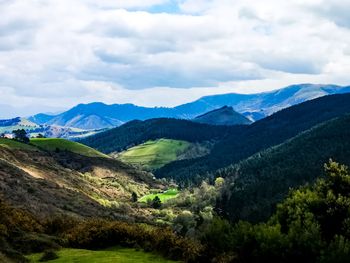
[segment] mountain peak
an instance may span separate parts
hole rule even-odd
[[[234,110],[232,106],[228,106],[226,105],[222,107],[208,112],[197,117],[193,119],[193,121],[203,123],[215,125],[234,125],[245,124],[249,124],[252,122],[249,120],[244,116],[235,111]]]

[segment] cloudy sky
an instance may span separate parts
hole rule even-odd
[[[349,0],[197,0],[8,0],[0,0],[0,117],[7,117],[16,114],[31,114],[38,111],[50,112],[69,107],[81,102],[102,101],[108,103],[133,103],[146,106],[171,106],[194,100],[204,95],[233,92],[248,93],[270,90],[296,83],[330,83],[344,85],[349,85],[350,59],[350,4]]]

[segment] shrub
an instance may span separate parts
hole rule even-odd
[[[51,250],[45,250],[43,254],[39,261],[41,262],[45,262],[59,258],[55,251]]]

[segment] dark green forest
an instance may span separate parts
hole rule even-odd
[[[314,185],[304,186],[290,192],[287,198],[277,206],[277,211],[264,223],[252,224],[242,220],[232,226],[225,221],[218,219],[207,233],[206,240],[218,251],[226,251],[225,255],[229,262],[282,262],[286,263],[299,262],[343,263],[349,262],[350,254],[350,234],[349,230],[350,214],[350,175],[348,167],[330,161],[325,167],[325,177],[318,180]]]
[[[322,164],[326,162],[331,158],[346,164],[350,165],[350,115],[332,120],[317,126],[280,145],[268,149],[258,153],[239,163],[218,171],[215,176],[225,177],[226,184],[222,191],[221,197],[217,204],[217,208],[224,216],[232,221],[245,220],[256,222],[265,220],[275,211],[276,203],[280,202],[287,194],[290,188],[298,187],[307,183],[313,183],[320,175],[323,176],[322,169]]]
[[[204,179],[208,178],[212,172],[238,162],[258,152],[283,142],[316,125],[328,120],[350,113],[350,94],[344,94],[340,95],[331,95],[305,102],[280,111],[266,118],[249,125],[230,130],[230,135],[223,138],[215,145],[209,155],[193,160],[186,160],[176,161],[166,165],[154,173],[159,178],[172,178],[181,184],[199,183]]]

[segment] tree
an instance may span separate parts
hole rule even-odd
[[[36,137],[37,138],[46,138],[43,134],[39,133]]]
[[[154,200],[153,198],[152,204],[151,204],[153,208],[158,209],[161,207],[161,201],[159,197],[157,196],[155,196]]]
[[[15,137],[15,140],[25,143],[29,143],[29,138],[27,136],[27,132],[23,129],[17,129],[19,130],[15,130],[11,133],[13,133]]]
[[[132,202],[137,202],[138,201],[138,197],[137,193],[133,192],[132,193],[132,197],[131,195]]]

